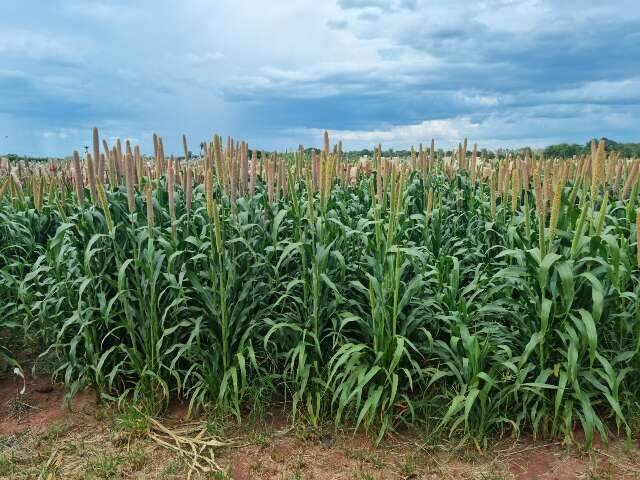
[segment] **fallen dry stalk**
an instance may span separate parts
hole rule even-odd
[[[194,472],[204,474],[224,471],[215,460],[214,450],[218,448],[238,446],[235,441],[220,441],[215,437],[207,434],[207,425],[194,425],[172,430],[153,418],[147,416],[151,429],[148,436],[159,445],[173,451],[190,462],[187,478],[190,479]]]

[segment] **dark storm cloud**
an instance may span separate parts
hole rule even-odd
[[[30,153],[68,153],[96,124],[112,135],[138,137],[148,149],[153,130],[167,135],[166,150],[178,149],[182,131],[199,141],[216,131],[241,136],[262,148],[286,147],[321,140],[320,129],[327,128],[349,138],[348,147],[370,145],[376,135],[399,145],[436,135],[452,141],[467,133],[481,144],[566,141],[581,142],[593,135],[636,141],[640,113],[640,6],[636,1],[481,0],[475,3],[461,0],[339,0],[328,2],[273,3],[267,10],[254,0],[222,1],[191,0],[180,4],[164,1],[53,0],[45,3],[29,0],[5,4],[0,23],[0,130],[9,132],[12,143],[1,148]]]

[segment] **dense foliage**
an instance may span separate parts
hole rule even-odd
[[[635,165],[610,158],[621,169],[607,168],[603,149],[573,163],[527,158],[482,165],[463,155],[453,167],[423,157],[395,165],[376,156],[371,172],[359,171],[354,182],[334,174],[335,155],[276,164],[275,180],[268,163],[256,173],[228,179],[238,154],[211,147],[206,163],[160,166],[160,174],[138,175],[137,183],[117,181],[81,189],[82,202],[64,176],[19,182],[14,174],[5,177],[0,209],[0,327],[6,353],[27,342],[59,356],[57,374],[72,394],[91,385],[102,399],[136,401],[157,412],[177,397],[188,399],[193,410],[211,404],[242,417],[245,407],[267,401],[287,402],[294,416],[315,423],[326,417],[373,429],[381,435],[402,425],[436,420],[434,429],[483,445],[489,435],[526,431],[571,441],[581,429],[589,445],[595,433],[631,433],[640,387],[640,282]],[[227,177],[220,169],[227,161]]]
[[[567,143],[551,145],[545,148],[544,151],[545,156],[553,158],[569,158],[590,153],[590,148],[591,142],[587,142],[585,145],[575,144],[565,144]],[[608,139],[604,139],[606,143],[606,151],[617,152],[624,158],[636,158],[640,157],[640,143],[621,143]]]

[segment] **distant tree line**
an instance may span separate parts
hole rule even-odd
[[[13,163],[19,160],[31,162],[44,162],[48,161],[51,157],[39,157],[21,156],[14,154],[10,153],[12,154],[0,155],[0,156],[6,158],[9,162]]]
[[[548,146],[544,150],[544,155],[547,157],[561,157],[568,158],[590,153],[591,151],[591,140],[583,145],[562,143]],[[610,139],[604,138],[606,151],[610,152],[614,151],[619,153],[623,157],[640,157],[640,143],[620,143]]]
[[[591,141],[587,141],[584,145],[563,143],[547,146],[543,151],[545,157],[562,158],[569,158],[590,153],[591,149]],[[620,143],[605,137],[606,152],[616,151],[623,157],[640,158],[640,143]],[[526,150],[533,150],[528,147],[514,149],[498,149],[494,151],[484,148],[478,150],[478,156],[482,158],[491,159],[498,157],[504,157],[510,153],[523,156]],[[1,155],[12,163],[20,160],[32,162],[46,162],[52,157],[40,157],[20,156],[16,154]],[[371,158],[374,154],[373,149],[343,151],[343,156],[349,160],[354,161],[365,155]],[[407,157],[411,155],[411,150],[397,150],[390,148],[382,151],[383,157]],[[449,157],[453,154],[452,150],[437,149],[436,153],[438,157]],[[309,156],[314,149],[318,153],[322,150],[318,148],[305,148],[304,152]],[[429,145],[425,145],[425,153],[429,153]],[[257,150],[257,155],[260,159],[263,152]],[[189,151],[190,158],[194,158],[194,153]],[[249,149],[249,157],[253,153],[253,149]],[[184,157],[175,157],[181,160]],[[288,153],[292,155],[293,151]]]

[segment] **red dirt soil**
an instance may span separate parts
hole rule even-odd
[[[239,428],[240,446],[221,450],[215,457],[220,465],[229,471],[233,480],[284,479],[296,478],[321,480],[396,479],[482,479],[486,480],[511,479],[523,480],[606,479],[640,479],[640,450],[635,445],[630,453],[624,453],[624,441],[612,440],[607,450],[600,441],[590,454],[564,448],[558,443],[533,442],[530,438],[513,442],[499,441],[486,452],[455,452],[446,445],[424,447],[418,437],[408,433],[388,438],[380,448],[374,448],[369,437],[362,433],[302,434],[289,426],[286,417],[276,415],[257,429]],[[87,437],[103,435],[95,442],[109,444],[110,427],[105,420],[96,420],[96,413],[100,408],[93,393],[83,392],[74,398],[72,411],[64,406],[64,388],[51,385],[46,378],[27,379],[26,393],[21,401],[17,392],[22,383],[6,377],[0,380],[0,440],[27,431],[36,434],[56,424],[71,425],[73,431]],[[183,478],[187,475],[168,475],[166,465],[175,460],[171,453],[147,440],[135,440],[142,443],[149,460],[137,471],[123,470],[116,478]],[[185,420],[185,406],[176,406],[164,420],[175,427]],[[63,435],[56,439],[57,444],[64,446],[68,440]],[[61,473],[54,478],[78,478],[64,474],[61,466]],[[62,466],[72,460],[61,459]]]
[[[24,395],[19,395],[19,391],[22,386],[22,382],[18,377],[14,383],[9,379],[0,380],[0,433],[0,437],[22,432],[28,429],[36,431],[43,431],[53,423],[63,423],[72,419],[76,422],[81,416],[83,423],[95,418],[93,414],[97,406],[95,395],[83,392],[75,397],[70,411],[64,404],[64,389],[59,386],[52,385],[48,379],[43,377],[36,379],[26,376],[26,390]]]

